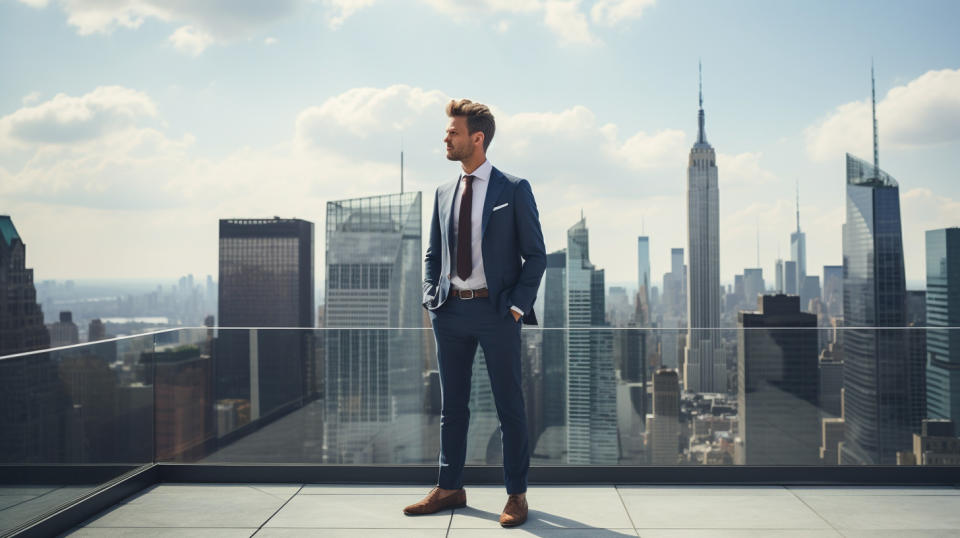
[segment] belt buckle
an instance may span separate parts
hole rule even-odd
[[[475,295],[474,290],[461,290],[463,289],[459,290],[459,295],[460,299],[471,299],[475,298]],[[469,296],[465,296],[464,294],[466,293],[469,292]]]

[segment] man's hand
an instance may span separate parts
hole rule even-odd
[[[521,316],[521,314],[511,309],[510,311],[512,315],[514,318],[515,322],[520,320]]]

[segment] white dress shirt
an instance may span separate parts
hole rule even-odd
[[[456,266],[457,252],[452,252],[452,258],[454,262],[453,275],[450,281],[455,288],[462,289],[478,289],[487,287],[482,258],[482,216],[486,193],[493,165],[486,159],[481,165],[470,174],[461,173],[452,215],[453,223],[453,232],[457,247],[459,250],[459,219],[461,203],[465,188],[464,176],[471,175],[475,178],[472,181],[471,234],[471,252],[473,266],[470,276],[465,279],[456,274]],[[523,311],[512,305],[511,309],[522,315]]]

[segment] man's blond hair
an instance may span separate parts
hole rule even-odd
[[[495,122],[493,114],[487,106],[483,104],[474,102],[468,99],[461,99],[459,100],[451,100],[446,107],[446,114],[450,117],[466,117],[468,133],[471,135],[479,131],[483,133],[484,137],[483,146],[485,152],[493,138],[495,130]]]

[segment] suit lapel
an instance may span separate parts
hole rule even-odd
[[[494,206],[499,196],[508,181],[499,170],[494,167],[492,167],[489,183],[485,197],[484,205],[482,214],[481,237],[483,237]]]

